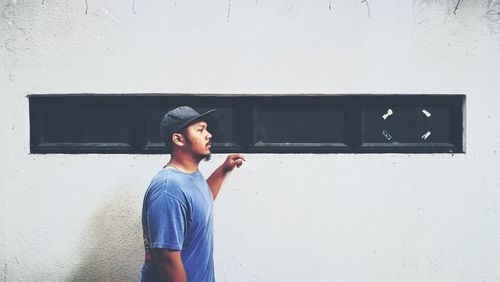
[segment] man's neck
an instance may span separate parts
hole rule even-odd
[[[198,167],[199,161],[198,161],[187,156],[184,156],[172,155],[170,160],[167,165],[170,165],[175,168],[183,172],[188,173],[192,173],[198,171]]]

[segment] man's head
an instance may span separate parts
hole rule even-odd
[[[175,153],[189,154],[199,160],[203,159],[208,160],[210,159],[211,140],[212,136],[207,129],[208,125],[205,118],[216,110],[211,110],[202,114],[187,106],[181,106],[166,113],[161,122],[160,129],[160,133],[161,137],[165,143],[167,148],[172,154]]]

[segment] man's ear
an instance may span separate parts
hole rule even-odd
[[[178,146],[182,147],[183,145],[184,147],[184,141],[185,143],[184,137],[183,135],[178,133],[174,133],[172,136],[172,143],[177,145]]]

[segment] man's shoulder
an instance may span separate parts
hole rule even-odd
[[[149,194],[155,198],[161,195],[165,196],[168,195],[180,199],[184,198],[185,194],[184,188],[182,184],[182,181],[177,174],[173,173],[168,169],[162,169],[154,176],[148,188]]]

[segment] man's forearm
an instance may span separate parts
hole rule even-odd
[[[207,182],[209,186],[214,200],[215,200],[220,190],[225,177],[227,175],[227,171],[224,170],[224,167],[225,166],[221,165],[213,172],[207,180]]]

